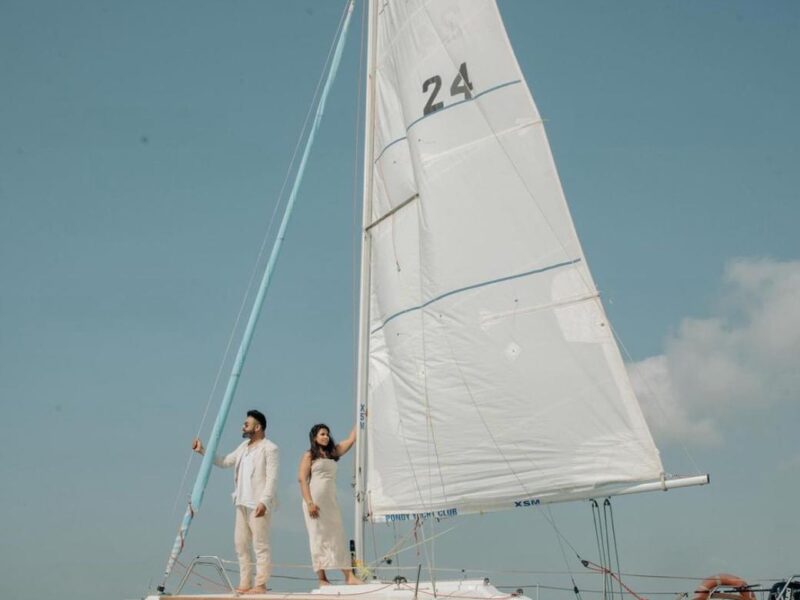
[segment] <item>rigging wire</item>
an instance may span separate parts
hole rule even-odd
[[[370,523],[370,528],[373,545],[374,561],[375,565],[379,564],[378,560],[378,556],[377,545],[375,523]]]
[[[396,524],[394,521],[392,524],[393,536],[395,541],[395,545],[397,545],[397,537],[398,537]],[[396,564],[395,566],[398,570],[398,577],[399,575],[400,561],[398,556],[397,553],[394,553],[395,560]]]
[[[628,364],[634,367],[637,372],[638,378],[642,383],[664,418],[668,420],[668,414],[663,404],[651,385],[647,378],[642,375],[642,368],[634,360],[617,331],[609,321],[608,322],[612,334],[628,360]],[[688,448],[681,438],[677,441],[685,455],[695,470],[695,474],[701,474],[702,472]]]
[[[599,514],[599,507],[595,499],[591,499],[591,507],[599,560],[601,565],[605,566],[607,562],[605,551],[605,547],[602,542],[603,536],[601,532],[602,524]],[[603,590],[604,598],[607,593],[607,577],[604,573],[603,582]]]
[[[358,75],[356,86],[356,115],[354,123],[353,176],[352,193],[352,226],[351,230],[352,248],[352,264],[351,269],[353,320],[353,365],[357,364],[358,358],[359,303],[359,267],[361,232],[361,227],[358,222],[359,214],[358,208],[359,159],[361,144],[362,107],[365,103],[364,76],[364,68],[368,20],[367,22],[368,11],[366,5],[362,11]],[[354,378],[359,376],[354,368]],[[367,200],[362,197],[362,201]]]
[[[426,310],[422,307],[420,315],[422,361],[423,396],[424,402],[426,444],[429,450],[426,454],[428,471],[427,475],[429,507],[433,505],[433,466],[431,458],[435,459],[435,466],[437,470],[441,492],[445,505],[449,504],[435,433],[431,409],[428,385],[427,352],[427,345]],[[417,271],[418,275],[419,297],[423,298],[423,279],[424,271],[422,263],[422,259],[425,255],[423,247],[423,236],[417,237],[419,263]],[[423,551],[428,561],[428,566],[434,591],[436,590],[434,569],[433,565],[435,557],[435,546],[432,542],[429,557],[427,546],[423,546]],[[431,519],[431,526],[435,537],[435,519]],[[415,184],[419,180],[416,173],[414,173]],[[433,451],[433,458],[430,452],[431,447]],[[409,456],[409,465],[412,463]],[[424,501],[421,497],[422,502],[424,507]]]
[[[609,498],[604,498],[602,516],[599,505],[596,499],[591,499],[591,505],[594,527],[600,562],[600,568],[603,576],[604,598],[609,596],[613,598],[614,594],[618,593],[621,600],[624,596],[623,586],[628,589],[623,583],[614,521],[612,505]],[[585,567],[590,568],[590,561],[582,561]],[[615,580],[618,585],[618,591],[613,590]]]
[[[612,569],[612,563],[610,541],[608,533],[608,522],[605,503],[604,502],[602,517],[602,529],[604,533],[603,540],[602,539],[606,558],[605,568],[607,572],[605,579],[607,590],[612,600],[613,600],[614,591],[613,582],[610,576]]]
[[[416,534],[417,528],[416,526],[400,540],[400,543],[395,545],[386,552],[385,557],[392,556],[397,556],[401,553],[421,546],[435,537],[440,537],[448,533],[458,526],[455,525],[445,530],[437,533],[433,536],[425,537],[421,540],[418,540]],[[402,544],[412,536],[415,538],[415,542],[407,546],[402,546]],[[398,562],[397,569],[414,569],[418,567],[400,567]],[[378,568],[380,563],[376,563],[374,568]],[[436,568],[436,571],[441,571],[444,569]]]
[[[581,558],[577,551],[571,545],[567,539],[561,534],[555,524],[555,519],[552,514],[551,507],[546,505],[547,515],[550,519],[550,523],[558,535],[556,537],[558,542],[561,555],[573,586],[572,591],[578,600],[582,600],[581,592],[575,580],[574,574],[571,569],[563,544],[565,541],[575,553],[579,561]]]
[[[272,233],[279,207],[283,204],[285,191],[295,166],[299,151],[308,131],[310,120],[318,101],[324,80],[333,55],[334,50],[346,17],[349,0],[342,13],[317,83],[289,163],[259,250],[224,352],[220,363],[196,433],[194,438],[199,438],[207,419],[211,404],[214,399],[225,366],[230,358],[230,352],[249,299],[252,294],[254,285],[261,267],[267,245]],[[179,487],[175,499],[172,510],[174,516],[181,498],[184,494],[184,488],[195,452],[190,451]]]
[[[489,425],[484,417],[482,412],[463,373],[460,362],[456,356],[452,341],[446,330],[447,329],[443,329],[443,336],[447,343],[453,361],[457,368],[463,384],[468,394],[476,414],[477,414],[493,446],[505,463],[509,471],[516,480],[525,495],[530,495],[527,487],[520,476],[514,468],[498,442]],[[541,514],[551,526],[556,534],[560,544],[562,540],[575,554],[580,561],[580,554],[564,535],[557,526],[551,511],[549,505],[545,505],[547,509],[546,514],[538,504],[536,513]],[[569,565],[562,547],[562,555],[569,570]],[[531,468],[536,469],[535,465],[531,463]]]
[[[620,586],[637,600],[645,600],[644,598],[635,592],[625,584],[624,584],[619,576],[609,569],[584,559],[583,563],[585,567],[598,573],[610,576],[610,577],[618,582]]]
[[[440,572],[457,572],[463,575],[469,572],[491,573],[505,575],[564,575],[568,572],[555,571],[515,570],[487,569],[482,567],[478,569],[472,568],[436,568]],[[574,588],[562,586],[543,584],[539,582],[518,582],[514,583],[493,583],[494,587],[501,589],[533,588],[545,590],[568,592],[574,592]],[[703,580],[705,577],[673,575],[664,575],[626,573],[622,576],[629,577],[652,578],[668,580]],[[686,591],[670,590],[654,590],[640,593],[649,596],[666,596],[687,595]],[[316,577],[309,577],[273,574],[271,579],[282,579],[296,581],[316,581]],[[225,571],[233,574],[238,573],[238,561],[223,559],[219,560],[226,565]],[[272,566],[287,569],[310,569],[311,565],[299,564],[276,564]],[[593,563],[587,563],[592,567],[586,575],[603,576],[602,567]],[[408,571],[415,571],[418,567],[411,566],[407,567],[378,567],[377,570]],[[223,585],[193,571],[192,576],[199,578],[217,587],[227,589]],[[582,592],[603,595],[604,589],[583,588]],[[767,587],[755,589],[751,586],[749,591],[760,592],[767,592],[771,590],[767,583]],[[189,568],[179,560],[175,563],[185,571]],[[780,579],[778,576],[757,581],[772,581]],[[629,592],[633,597],[643,600],[642,596]],[[352,594],[337,594],[337,596],[346,597]],[[469,598],[469,596],[458,596],[458,598]]]
[[[604,499],[604,511],[607,504],[608,507],[608,512],[610,519],[612,539],[616,563],[616,573],[621,573],[621,566],[619,556],[617,539],[616,537],[615,524],[611,502],[609,498]],[[619,582],[620,587],[619,592],[621,600],[623,599],[622,582]]]
[[[462,383],[467,391],[475,412],[479,417],[492,444],[505,462],[509,471],[514,477],[525,495],[530,495],[527,487],[506,456],[484,417],[461,368],[460,362],[456,356],[452,341],[445,328],[443,328],[443,336],[447,343],[452,359],[458,370]],[[580,562],[581,555],[572,544],[560,530],[556,523],[550,505],[541,506],[537,505],[535,513],[543,517],[548,523],[556,535],[561,555],[566,568],[570,574],[573,584],[573,591],[580,600],[580,591],[574,579],[564,547],[565,543],[575,555]],[[535,465],[531,464],[531,468],[536,469]]]
[[[542,575],[549,576],[568,575],[572,572],[555,570],[511,569],[488,568],[484,566],[478,567],[436,567],[437,572],[465,574],[470,573],[486,573],[502,575]],[[708,578],[691,575],[670,575],[631,573],[620,573],[627,578],[662,579],[668,581],[679,580],[702,581]],[[288,563],[273,563],[273,568],[288,569],[312,569],[312,564]],[[224,565],[230,565],[225,568],[226,572],[237,573],[239,563],[237,559],[219,559]],[[405,571],[416,571],[417,566],[410,565],[405,567],[385,566],[387,567],[375,567],[380,570]],[[584,576],[600,576],[602,567],[594,563],[588,562],[593,568],[588,572],[581,573]],[[753,581],[770,582],[783,578],[782,577],[771,577],[753,579]],[[306,579],[310,581],[317,581],[316,577],[303,578],[299,577],[291,577],[297,579]],[[534,582],[522,584],[526,587],[532,587],[538,585]],[[769,591],[769,588],[762,588],[753,591]],[[177,561],[176,563],[186,569],[186,565]],[[272,575],[271,577],[289,577],[282,575]],[[602,590],[587,590],[585,591],[602,592]],[[559,589],[569,590],[571,588],[563,587]],[[510,587],[509,583],[500,587]],[[254,567],[256,562],[250,562]],[[408,548],[399,550],[404,551]]]

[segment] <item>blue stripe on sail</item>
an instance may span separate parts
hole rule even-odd
[[[419,305],[402,310],[388,317],[381,325],[370,332],[372,335],[385,327],[388,323],[396,318],[408,313],[419,310],[426,307],[447,297],[467,291],[507,281],[521,278],[549,271],[555,269],[575,264],[581,261],[581,257],[572,260],[563,262],[517,274],[511,275],[474,284],[446,292]]]
[[[381,151],[376,159],[375,158],[374,164],[377,163],[385,152],[387,150],[392,146],[395,144],[407,139],[407,136],[404,136],[395,140],[394,140],[384,147],[382,151]]]
[[[521,80],[515,80],[500,84],[477,94],[471,98],[459,101],[448,105],[438,110],[432,112],[417,119],[407,126],[406,133],[416,124],[425,119],[467,102],[471,102],[487,94],[509,86],[521,83]],[[374,161],[376,164],[386,151],[393,145],[407,139],[407,135],[394,140],[385,146]]]
[[[521,80],[513,80],[490,88],[476,95],[469,99],[462,100],[448,105],[438,110],[429,113],[413,121],[406,129],[407,132],[416,124],[423,120],[439,114],[447,110],[468,102],[476,100],[482,96],[487,94],[512,85],[521,83]]]

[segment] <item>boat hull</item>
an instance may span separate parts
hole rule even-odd
[[[172,600],[218,600],[232,598],[246,598],[256,600],[323,600],[329,598],[358,598],[362,600],[409,600],[434,598],[434,587],[430,581],[420,582],[418,587],[412,582],[397,583],[393,582],[383,582],[358,585],[331,585],[305,592],[282,593],[273,591],[263,594],[248,595],[228,594],[183,594],[166,596]],[[486,580],[464,580],[460,581],[436,581],[436,598],[445,598],[469,600],[511,600],[531,600],[525,596],[501,592]],[[163,600],[165,596],[150,595],[144,600]]]

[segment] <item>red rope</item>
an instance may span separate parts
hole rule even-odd
[[[618,575],[612,571],[604,567],[595,564],[587,560],[582,560],[583,565],[587,568],[595,572],[609,575],[614,579],[630,594],[638,600],[646,600],[645,598],[635,593],[631,588],[624,584]]]

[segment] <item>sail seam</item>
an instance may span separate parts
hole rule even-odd
[[[419,305],[404,309],[388,317],[382,324],[371,331],[371,335],[383,329],[390,322],[400,316],[424,308],[449,296],[494,284],[542,273],[555,269],[576,264],[582,261],[581,257],[575,259],[520,273],[490,280],[474,284],[446,292],[427,301]]]
[[[406,128],[406,133],[416,124],[425,119],[450,109],[468,102],[472,102],[487,94],[512,85],[521,83],[523,81],[518,79],[499,84],[472,96],[472,98],[459,101],[451,104],[421,117],[411,122]],[[407,139],[407,135],[392,141],[383,148],[374,161],[374,165],[378,162],[386,151],[395,144]]]

